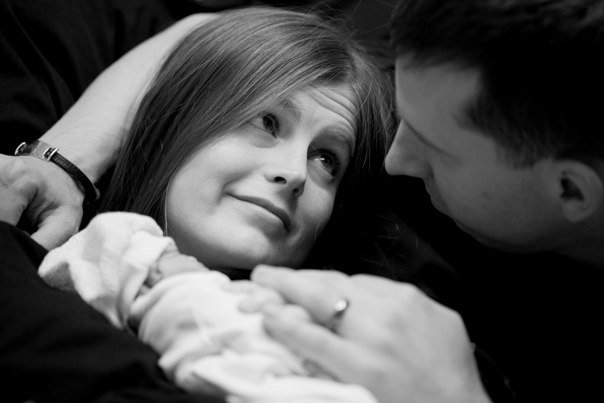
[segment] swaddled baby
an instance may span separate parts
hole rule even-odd
[[[248,282],[244,287],[233,287],[231,280],[222,273],[209,270],[194,258],[180,254],[171,238],[165,237],[156,222],[148,217],[132,213],[103,213],[94,218],[87,227],[62,246],[48,253],[40,268],[40,275],[53,287],[78,292],[83,299],[102,313],[117,327],[131,330],[160,354],[159,365],[176,384],[190,392],[212,389],[224,394],[230,402],[373,402],[377,402],[368,391],[360,386],[339,383],[322,374],[310,373],[302,359],[271,338],[263,329],[261,313],[243,313],[237,308],[241,300],[253,293],[255,299],[280,300],[273,292]]]

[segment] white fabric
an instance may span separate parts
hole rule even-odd
[[[107,213],[95,217],[86,228],[72,237],[66,244],[49,252],[43,261],[39,270],[40,276],[50,285],[56,288],[77,292],[84,300],[105,315],[116,327],[126,327],[130,307],[140,290],[152,267],[167,247],[173,244],[172,238],[162,237],[162,231],[155,221],[149,217],[128,213]]]
[[[162,236],[162,231],[151,218],[131,213],[104,213],[94,218],[88,226],[62,246],[50,252],[44,260],[39,273],[51,286],[78,292],[84,300],[101,312],[115,325],[122,328],[134,323],[138,328],[139,338],[153,347],[161,356],[159,364],[176,384],[190,392],[213,389],[225,392],[230,402],[269,403],[321,403],[325,402],[358,403],[376,403],[375,398],[363,387],[309,376],[300,358],[268,336],[263,328],[261,315],[243,313],[236,307],[244,294],[226,291],[222,286],[230,281],[223,273],[202,270],[171,275],[161,280],[147,291],[144,284],[152,275],[162,254],[174,246],[172,239]]]

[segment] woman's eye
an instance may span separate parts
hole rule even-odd
[[[341,164],[339,159],[334,153],[327,150],[317,150],[312,153],[309,158],[313,163],[317,164],[320,168],[333,177],[337,176],[341,168]]]
[[[279,131],[279,123],[278,118],[274,115],[270,113],[263,113],[259,118],[261,119],[262,127],[265,130],[269,133],[274,137],[276,137]]]
[[[262,132],[269,134],[272,137],[277,137],[281,128],[280,125],[279,118],[272,113],[268,112],[262,112],[255,117],[250,124],[254,127]]]

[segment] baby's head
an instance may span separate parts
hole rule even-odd
[[[209,271],[206,267],[193,257],[180,253],[174,244],[169,244],[160,256],[154,267],[152,267],[147,278],[146,283],[149,286],[153,286],[160,280],[167,277],[181,273],[192,272],[198,272]]]

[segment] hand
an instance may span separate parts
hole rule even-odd
[[[0,154],[0,219],[14,225],[20,224],[33,231],[32,238],[46,248],[51,249],[63,243],[72,235],[78,231],[83,212],[82,206],[84,195],[69,175],[56,165],[30,156],[13,157]]]
[[[287,314],[287,310],[276,305],[266,305],[261,308],[265,314],[265,327],[270,334],[305,358],[317,364],[341,381],[359,384],[369,389],[381,403],[398,402],[489,402],[488,397],[482,386],[469,339],[462,320],[458,313],[432,300],[413,285],[367,275],[348,276],[337,272],[286,269],[261,266],[252,271],[252,280],[276,290],[287,300],[306,309],[315,322],[301,321]],[[332,318],[334,304],[344,296],[351,303],[333,332],[320,324],[328,324]]]

